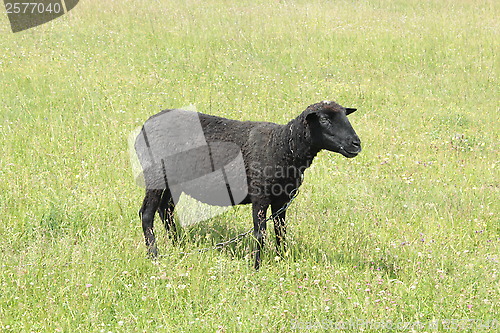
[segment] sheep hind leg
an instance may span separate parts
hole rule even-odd
[[[146,192],[141,209],[139,211],[139,215],[141,219],[144,236],[147,249],[148,256],[152,258],[157,258],[158,254],[154,232],[154,219],[155,213],[159,205],[161,197],[163,190],[154,189],[156,190],[146,189]]]
[[[276,248],[277,252],[281,257],[286,251],[286,244],[285,240],[286,232],[286,227],[285,220],[286,210],[283,210],[281,213],[277,214],[280,209],[286,204],[286,200],[285,202],[279,202],[271,204],[271,206],[273,217],[274,227],[276,239]]]
[[[252,205],[254,228],[254,236],[257,242],[257,247],[255,257],[255,264],[254,266],[257,271],[260,267],[261,261],[261,252],[264,247],[266,228],[266,213],[268,205],[255,203]]]
[[[173,243],[177,243],[178,237],[177,230],[174,218],[174,214],[175,204],[174,199],[169,188],[167,188],[163,193],[161,199],[158,209],[159,215],[163,223],[167,233],[172,239]]]

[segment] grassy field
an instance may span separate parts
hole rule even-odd
[[[238,1],[87,1],[82,1],[69,14],[41,26],[13,35],[6,15],[0,16],[0,191],[0,332],[211,332],[365,331],[369,332],[500,331],[500,182],[499,1],[489,0]],[[239,207],[183,230],[183,244],[174,248],[158,226],[161,260],[147,260],[138,212],[144,191],[133,180],[126,137],[149,116],[163,109],[193,104],[201,112],[238,119],[286,122],[314,102],[332,100],[359,110],[349,117],[364,145],[361,156],[348,160],[337,154],[322,152],[307,172],[300,194],[288,211],[289,253],[279,261],[269,245],[260,272],[252,270],[252,240],[248,238],[223,250],[186,255],[247,230],[252,225],[250,207]]]

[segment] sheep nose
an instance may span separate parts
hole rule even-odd
[[[352,147],[357,149],[358,152],[362,151],[361,150],[361,143],[359,139],[355,140],[351,143]]]

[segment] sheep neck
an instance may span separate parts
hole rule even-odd
[[[283,136],[286,140],[288,148],[285,154],[288,155],[287,159],[292,165],[301,170],[304,170],[311,165],[312,161],[319,151],[320,150],[312,145],[312,140],[306,121],[300,116],[291,121],[283,127]]]

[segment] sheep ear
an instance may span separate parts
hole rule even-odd
[[[354,108],[346,108],[346,115],[348,115],[356,111],[358,109]]]
[[[307,114],[305,119],[306,119],[307,122],[311,122],[312,120],[317,118],[318,116],[316,112],[311,112]]]

